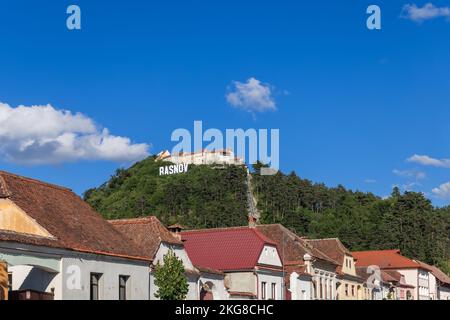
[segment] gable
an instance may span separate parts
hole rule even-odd
[[[193,270],[195,268],[194,267],[191,261],[188,256],[187,252],[185,251],[184,247],[177,245],[173,245],[163,242],[162,241],[155,255],[153,262],[155,266],[158,262],[163,263],[163,259],[166,254],[172,249],[176,256],[182,261],[185,268],[185,269],[189,270]]]
[[[262,250],[258,260],[258,264],[274,266],[281,267],[282,265],[281,260],[277,251],[276,247],[272,246],[265,245]]]
[[[32,235],[44,237],[54,237],[47,230],[40,225],[24,211],[15,204],[9,199],[0,199],[0,230],[12,231],[13,232]]]

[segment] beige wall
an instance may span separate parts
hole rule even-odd
[[[9,199],[0,199],[0,230],[14,231],[15,232],[36,235],[46,237],[52,237],[52,235],[43,228],[33,219],[17,206]]]
[[[358,300],[358,286],[363,286],[360,283],[352,281],[340,279],[340,281],[339,279],[340,284],[337,289],[338,299],[339,300]]]
[[[256,288],[256,275],[252,272],[236,272],[234,273],[228,273],[225,278],[225,282],[229,289],[229,291],[251,293],[257,295]]]

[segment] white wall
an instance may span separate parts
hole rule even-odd
[[[59,273],[48,272],[42,269],[36,267],[30,266],[21,265],[17,266],[8,266],[8,273],[12,273],[12,290],[35,290],[41,292],[55,293],[55,299],[61,299],[62,290],[61,281],[61,274]]]
[[[195,269],[187,253],[184,248],[185,247],[180,246],[176,246],[167,244],[163,242],[164,243],[161,243],[159,248],[154,258],[153,263],[155,266],[158,262],[162,263],[163,261],[163,257],[168,253],[170,249],[172,249],[177,257],[183,261],[183,264],[186,269],[194,270]]]
[[[188,256],[183,246],[175,246],[164,243],[161,243],[159,248],[155,256],[153,263],[155,266],[159,261],[162,265],[163,261],[163,257],[172,249],[177,257],[183,262],[185,269],[190,270],[196,270]],[[189,290],[185,300],[199,300],[198,278],[194,276],[188,276],[188,282]],[[155,296],[158,289],[154,282],[154,274],[150,274],[150,282],[149,295],[151,300],[159,300]]]
[[[212,284],[212,291],[214,300],[227,300],[229,296],[224,284],[224,276],[223,276],[212,274],[203,273],[200,278],[200,285],[205,283]],[[201,286],[199,289],[200,290]]]
[[[259,264],[269,265],[281,267],[282,265],[281,260],[277,251],[276,247],[266,245],[263,249],[259,258],[258,263]]]
[[[450,300],[450,287],[442,287],[442,286],[438,288],[439,292],[439,300]]]
[[[299,273],[293,272],[290,276],[290,284],[291,300],[312,300],[311,293],[311,277],[299,277]]]
[[[109,257],[96,255],[77,254],[71,257],[64,257],[62,260],[63,273],[62,280],[62,298],[65,300],[90,300],[90,273],[97,273],[101,274],[99,289],[99,300],[119,300],[119,275],[128,276],[127,287],[127,300],[149,300],[149,263],[144,261],[113,259]],[[77,267],[81,272],[81,287],[73,286],[73,273],[67,273],[76,269]]]
[[[47,271],[38,266],[19,265],[9,266],[8,270],[12,273],[14,290],[25,289],[32,289],[40,291],[51,292],[54,288],[55,300],[90,300],[90,272],[103,274],[100,283],[100,299],[115,300],[119,298],[119,275],[130,276],[127,285],[127,299],[138,300],[149,300],[149,262],[102,255],[83,253],[67,250],[12,243],[8,243],[1,243],[1,247],[7,248],[8,252],[16,252],[17,255],[33,257],[37,261],[43,255],[59,260],[59,272]]]
[[[402,274],[404,275],[406,283],[415,287],[416,288],[411,290],[413,294],[413,299],[416,300],[418,299],[418,287],[417,289],[418,283],[418,269],[399,269],[395,271],[397,271]]]
[[[258,286],[258,299],[262,301],[262,283],[265,282],[266,284],[266,300],[272,299],[271,294],[271,285],[274,284],[276,285],[276,295],[275,300],[284,300],[284,280],[281,272],[270,272],[258,270],[257,272]]]
[[[438,298],[437,286],[436,277],[431,273],[429,273],[429,294],[431,299],[433,300],[437,300]]]

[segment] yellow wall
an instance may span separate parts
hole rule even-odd
[[[340,285],[339,285],[337,290],[338,296],[338,300],[358,300],[358,287],[360,284],[356,282],[342,279],[340,279]],[[348,290],[345,290],[347,286]]]
[[[53,236],[49,233],[42,227],[33,219],[11,201],[8,199],[0,199],[0,230],[13,231],[19,233],[31,234],[46,237],[51,237]]]
[[[363,300],[370,299],[370,294],[366,290],[362,283],[354,281],[344,279],[340,279],[340,283],[341,283],[337,289],[338,297],[339,300]],[[345,255],[342,267],[342,272],[347,275],[356,276],[356,272],[355,261],[353,257],[349,255]]]
[[[8,298],[8,276],[6,263],[0,261],[0,300],[7,300]]]

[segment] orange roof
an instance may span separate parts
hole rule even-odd
[[[399,250],[375,250],[373,251],[366,251],[352,252],[352,255],[355,257],[357,266],[365,266],[376,265],[383,269],[399,269],[418,268],[422,267],[416,262],[408,258],[401,255]]]

